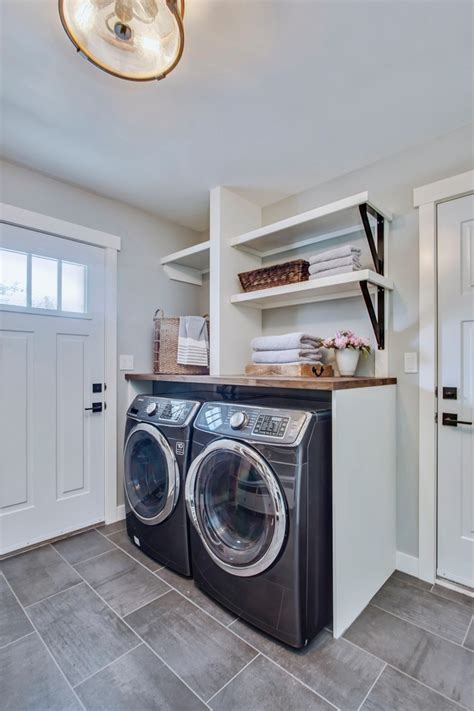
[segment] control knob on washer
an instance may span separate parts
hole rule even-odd
[[[248,421],[248,416],[244,412],[240,411],[235,413],[231,416],[230,421],[231,428],[236,430],[244,428]]]
[[[157,410],[157,404],[156,402],[152,402],[147,405],[146,410],[145,410],[148,415],[151,416],[155,414]]]

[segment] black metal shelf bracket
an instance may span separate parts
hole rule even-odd
[[[360,215],[369,246],[375,270],[379,275],[384,275],[384,217],[368,204],[364,203],[359,206]],[[360,287],[374,332],[379,350],[383,350],[385,346],[385,289],[382,287],[377,287],[376,298],[376,311],[372,301],[367,281],[360,281]],[[375,238],[369,221],[368,214],[375,218],[376,222],[376,236]]]
[[[362,203],[359,207],[360,214],[364,229],[368,242],[374,264],[375,270],[378,274],[384,275],[384,217],[367,203]],[[370,213],[376,220],[376,235],[377,245],[376,243],[368,217]]]

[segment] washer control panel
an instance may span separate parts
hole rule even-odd
[[[128,415],[144,422],[149,421],[156,424],[166,424],[174,426],[183,426],[187,424],[200,405],[197,401],[178,400],[169,398],[150,396],[137,396],[128,410]]]
[[[194,425],[197,429],[221,435],[237,437],[241,439],[266,442],[288,446],[294,445],[303,434],[312,416],[309,412],[234,404],[215,402],[213,403],[206,403],[202,406]]]

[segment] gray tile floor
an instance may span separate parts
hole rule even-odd
[[[122,522],[100,528],[0,561],[0,705],[3,711],[87,709],[105,711],[167,709],[175,711],[209,708],[224,711],[361,709],[365,711],[451,711],[474,708],[474,628],[472,599],[437,585],[433,587],[396,571],[341,640],[335,640],[326,629],[304,650],[291,650],[252,628],[209,599],[189,581],[149,560],[129,542]]]

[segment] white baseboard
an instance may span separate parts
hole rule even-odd
[[[123,504],[116,507],[114,514],[111,518],[111,519],[106,521],[106,524],[110,524],[125,519],[126,515],[125,512],[125,508],[124,504]]]
[[[417,577],[419,576],[419,560],[418,558],[402,552],[397,550],[396,555],[396,569],[407,574]]]

